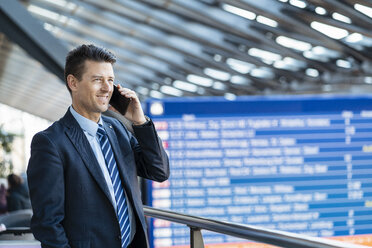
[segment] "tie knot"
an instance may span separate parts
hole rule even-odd
[[[99,137],[104,136],[106,135],[106,131],[105,130],[101,124],[100,123],[97,130],[97,135],[98,133]]]

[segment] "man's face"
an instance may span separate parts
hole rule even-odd
[[[80,81],[75,78],[76,82],[73,87],[70,87],[72,91],[73,105],[74,109],[79,113],[85,117],[92,120],[97,121],[97,115],[99,119],[100,114],[108,109],[109,101],[111,97],[113,89],[114,75],[112,64],[107,62],[98,62],[87,60],[85,63],[84,72]]]

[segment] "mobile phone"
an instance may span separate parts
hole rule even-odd
[[[131,100],[131,99],[124,96],[120,93],[116,85],[114,85],[113,93],[109,102],[110,105],[112,106],[123,115],[125,115],[126,112],[128,107]]]

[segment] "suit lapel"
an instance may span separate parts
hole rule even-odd
[[[100,167],[93,151],[84,133],[75,119],[74,119],[69,110],[64,117],[65,124],[67,124],[68,128],[65,132],[80,155],[85,165],[90,173],[104,193],[110,202],[112,203],[111,196],[106,182]]]

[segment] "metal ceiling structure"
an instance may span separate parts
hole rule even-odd
[[[83,43],[93,43],[107,48],[117,55],[118,61],[115,67],[116,78],[125,85],[135,90],[143,101],[147,97],[161,98],[175,96],[224,96],[229,99],[239,95],[350,93],[368,93],[372,91],[372,1],[366,0],[182,0],[20,0],[24,7],[43,27],[69,49]],[[54,121],[64,111],[70,100],[63,82],[33,59],[9,37],[2,35],[0,40],[0,102],[16,107]],[[35,97],[36,92],[43,92],[40,97]],[[20,101],[22,96],[28,101]],[[20,96],[19,91],[25,92]]]

